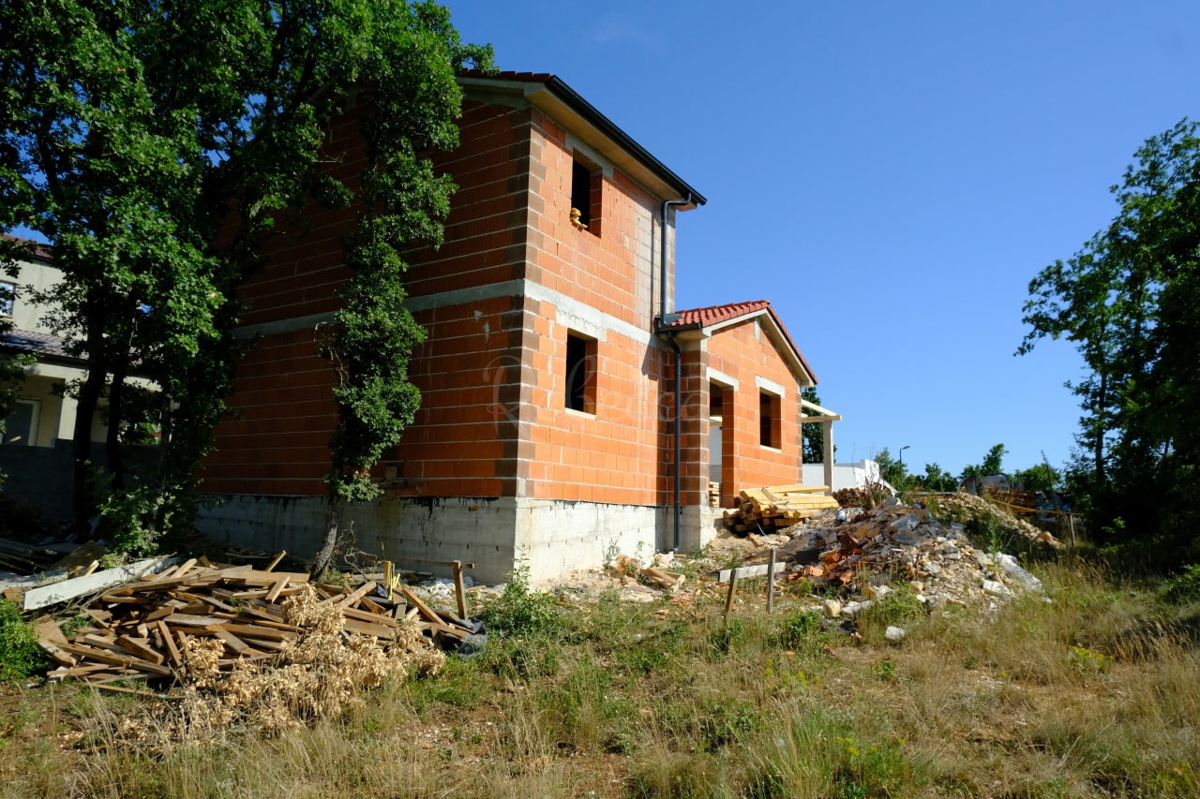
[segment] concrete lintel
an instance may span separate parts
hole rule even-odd
[[[706,369],[709,382],[715,382],[726,388],[736,391],[739,387],[739,381],[721,372],[710,367]]]
[[[768,379],[761,376],[756,376],[755,382],[757,388],[770,392],[782,398],[786,397],[786,391],[785,387]]]

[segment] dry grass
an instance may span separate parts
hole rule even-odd
[[[861,646],[783,601],[773,617],[744,605],[726,627],[720,620],[720,596],[699,597],[690,607],[623,605],[610,596],[590,606],[562,608],[560,623],[545,625],[537,601],[508,618],[541,618],[538,627],[493,636],[487,652],[472,660],[449,659],[439,675],[384,683],[357,703],[298,728],[252,729],[242,723],[190,742],[172,731],[173,745],[144,748],[122,732],[146,700],[50,689],[20,692],[11,702],[17,718],[0,728],[0,796],[195,797],[552,797],[556,796],[861,798],[866,797],[1200,797],[1200,651],[1194,638],[1200,605],[1169,603],[1157,585],[1131,582],[1086,563],[1065,560],[1035,567],[1052,601],[1027,595],[990,614],[965,609],[929,618],[903,616],[910,635],[898,644],[885,643],[880,631],[909,611],[900,603],[865,621]]]

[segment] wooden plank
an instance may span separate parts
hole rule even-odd
[[[155,558],[143,560],[123,566],[67,580],[53,585],[36,588],[26,592],[24,599],[24,610],[32,610],[64,602],[134,580],[148,573],[153,573],[174,564],[175,558]]]
[[[717,574],[717,582],[728,582],[733,578],[735,571],[740,578],[746,578],[767,575],[769,568],[769,564],[760,564],[749,566],[742,566],[731,569],[720,570]]]
[[[166,659],[164,655],[153,648],[147,642],[124,635],[116,639],[118,644],[126,651],[136,656],[156,664],[162,664]]]
[[[252,609],[246,609],[241,616],[238,617],[237,622],[244,622],[259,626],[286,631],[302,633],[306,631],[304,628],[299,626],[276,620],[269,618],[262,618],[252,615]]]
[[[71,654],[75,655],[101,663],[109,664],[166,677],[174,676],[171,669],[135,657],[122,655],[103,649],[75,644],[68,644],[64,649]]]
[[[183,666],[183,659],[174,639],[171,629],[162,621],[157,621],[156,626],[163,644],[167,652],[168,657],[174,666],[179,667]]]
[[[264,567],[263,571],[267,572],[271,572],[287,554],[287,550],[281,550],[268,565]]]
[[[224,624],[228,620],[209,615],[199,615],[174,613],[164,619],[169,625],[189,627],[211,627]]]
[[[338,603],[343,608],[352,606],[360,599],[375,589],[377,583],[373,580],[365,583],[353,592],[344,596]]]
[[[255,638],[280,641],[296,641],[299,637],[299,633],[286,630],[281,630],[263,625],[227,623],[222,629],[244,638]]]
[[[452,570],[457,602],[458,614],[461,619],[467,619],[466,594],[462,574],[463,570],[461,561],[456,560],[452,564]]]
[[[264,587],[271,586],[285,574],[291,583],[305,583],[309,581],[309,575],[305,572],[268,572],[252,571],[237,575],[236,580],[245,584]]]
[[[376,637],[381,639],[390,640],[394,638],[396,632],[395,628],[388,627],[381,624],[370,623],[350,618],[345,618],[343,622],[343,629],[349,632]]]
[[[283,575],[274,582],[265,596],[265,600],[269,602],[276,602],[282,591],[286,588],[290,581],[289,575]]]
[[[397,588],[405,597],[408,602],[418,609],[422,616],[428,621],[439,625],[444,623],[440,616],[430,608],[406,586],[401,582]]]
[[[239,655],[246,654],[251,654],[249,646],[239,638],[228,631],[223,627],[216,627],[211,629],[214,635],[225,643],[227,647],[231,649]]]
[[[399,626],[399,622],[390,616],[373,613],[355,608],[343,608],[342,613],[347,617],[352,618],[371,623],[380,624],[390,627],[394,627]]]
[[[93,663],[85,665],[66,668],[59,668],[52,671],[47,674],[47,678],[53,681],[60,681],[68,677],[78,677],[97,672],[106,670],[112,667],[108,664]]]

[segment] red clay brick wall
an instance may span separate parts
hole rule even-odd
[[[445,243],[438,249],[420,248],[408,254],[411,266],[405,280],[409,293],[413,297],[504,282],[525,277],[528,232],[527,222],[532,200],[528,191],[532,171],[537,169],[530,156],[530,110],[466,101],[460,124],[460,147],[450,154],[439,154],[433,158],[437,171],[452,175],[458,188],[451,201],[451,210],[445,226]]]
[[[723,426],[725,460],[732,458],[734,485],[722,485],[723,506],[743,488],[797,483],[801,482],[801,447],[799,390],[796,379],[772,341],[756,320],[750,320],[717,331],[707,342],[707,366],[737,381],[737,389],[724,391]],[[780,404],[780,449],[760,446],[759,390],[755,378],[760,376],[784,388],[785,392]],[[698,475],[702,482],[707,475]],[[704,398],[707,404],[707,384]]]
[[[572,167],[575,157],[565,131],[552,120],[534,111],[532,149],[535,168],[531,182],[530,279],[579,304],[567,309],[543,301],[530,308],[534,334],[529,341],[535,384],[526,412],[530,441],[527,492],[531,498],[656,506],[666,501],[669,418],[662,405],[670,354],[650,343],[657,283],[651,252],[657,233],[655,218],[660,201],[610,164],[597,178],[601,197],[599,216],[585,232],[570,224]],[[595,414],[566,409],[566,345],[571,313],[585,307],[588,323],[576,331],[596,340]]]
[[[416,318],[431,334],[411,365],[411,378],[423,394],[422,408],[391,461],[401,494],[484,496],[514,495],[517,475],[516,427],[505,408],[512,407],[520,373],[513,373],[514,351],[518,354],[524,315],[519,301],[507,297],[417,311]],[[300,330],[266,335],[240,365],[231,402],[239,416],[218,426],[218,450],[205,461],[206,489],[217,493],[321,495],[329,462],[328,443],[335,423],[331,366],[317,356],[312,324]],[[462,121],[462,148],[437,160],[439,170],[452,171],[459,187],[446,228],[446,244],[436,251],[426,248],[412,252],[406,283],[411,297],[483,286],[524,276],[530,111],[467,102]],[[269,245],[267,266],[247,283],[241,295],[251,304],[244,318],[246,324],[272,323],[332,311],[338,306],[332,292],[347,278],[338,238],[353,222],[353,211],[330,212],[310,206],[303,225],[295,224]],[[327,151],[349,173],[361,169],[362,149],[354,117],[335,124]]]
[[[329,441],[335,417],[332,396],[333,371],[328,363],[316,356],[313,330],[305,329],[262,338],[257,348],[246,355],[239,366],[232,396],[228,399],[238,415],[216,426],[217,449],[203,461],[204,489],[211,492],[283,495],[323,494],[323,477],[329,467]]]

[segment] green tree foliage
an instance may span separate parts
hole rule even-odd
[[[820,423],[810,423],[802,425],[803,463],[824,463],[824,425]],[[814,387],[802,389],[801,398],[817,405],[821,405],[820,397]],[[834,450],[836,454],[836,444]],[[813,415],[808,413],[804,415]]]
[[[913,475],[914,481],[927,491],[940,492],[950,492],[957,490],[958,482],[948,471],[942,469],[938,463],[926,463],[924,475]]]
[[[259,264],[257,254],[280,220],[311,201],[337,209],[363,198],[358,230],[346,238],[347,258],[357,274],[343,294],[348,311],[334,323],[348,382],[339,387],[339,407],[346,413],[385,427],[415,401],[410,389],[384,383],[404,380],[405,370],[363,370],[360,350],[371,337],[364,329],[402,300],[396,246],[419,236],[437,242],[450,188],[418,153],[455,144],[452,122],[460,103],[453,70],[469,60],[487,65],[491,50],[462,45],[441,6],[397,0],[325,0],[309,3],[240,0],[162,3],[145,0],[13,0],[0,5],[0,222],[6,231],[23,224],[48,240],[65,280],[44,299],[59,308],[55,326],[90,363],[81,386],[75,437],[77,521],[84,522],[100,504],[89,442],[92,413],[107,398],[110,434],[107,446],[114,491],[108,520],[150,542],[165,525],[185,520],[196,462],[211,446],[211,430],[222,414],[236,358],[237,286]],[[127,486],[121,460],[122,437],[130,427],[130,377],[153,380],[159,390],[153,422],[161,428],[162,465],[152,478]],[[365,128],[372,156],[363,173],[334,178],[320,153],[328,124],[351,96],[368,108]],[[377,343],[419,336],[408,318],[381,332]],[[362,435],[340,429],[335,444],[347,452],[361,444]],[[362,466],[353,456],[336,456],[335,470],[358,475]]]
[[[992,447],[984,457],[980,467],[984,474],[1003,474],[1002,463],[1004,455],[1008,453],[1007,448],[1001,443]]]
[[[1200,144],[1196,124],[1185,120],[1145,142],[1113,191],[1119,207],[1116,217],[1071,258],[1048,265],[1032,282],[1023,320],[1031,327],[1018,352],[1029,352],[1042,337],[1064,337],[1075,343],[1087,367],[1086,377],[1069,385],[1080,398],[1083,414],[1077,440],[1083,451],[1069,477],[1090,509],[1093,530],[1118,529],[1117,520],[1138,520],[1139,531],[1178,540],[1194,539],[1200,516],[1193,490],[1200,472],[1200,383],[1195,372],[1200,356]]]
[[[980,464],[970,464],[964,467],[959,479],[965,481],[991,475],[1003,474],[1003,457],[1009,450],[1001,443],[990,448],[983,458]]]
[[[878,465],[883,479],[900,493],[910,487],[911,476],[909,474],[907,465],[897,458],[893,458],[888,448],[885,447],[875,455],[874,459]]]

